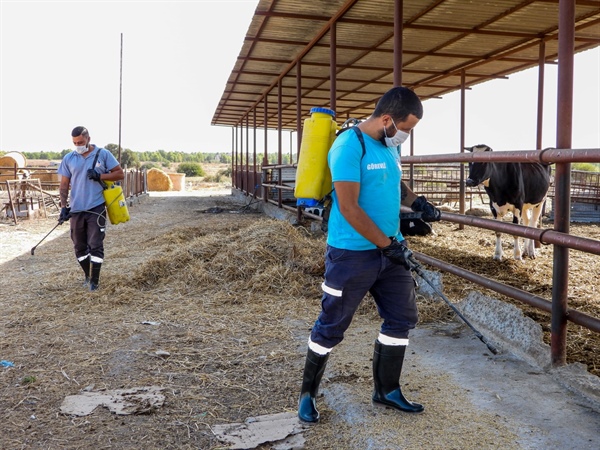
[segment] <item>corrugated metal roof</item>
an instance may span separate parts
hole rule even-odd
[[[264,99],[267,95],[267,127],[278,127],[278,81],[281,80],[282,109],[281,122],[283,129],[296,129],[296,113],[297,90],[296,63],[300,60],[302,117],[306,117],[313,106],[330,106],[330,24],[335,21],[336,44],[336,116],[363,118],[370,114],[377,99],[393,85],[393,32],[394,0],[260,0],[249,28],[242,48],[228,80],[212,121],[213,125],[235,126],[244,123],[248,114],[252,125],[255,108],[257,127],[264,127]],[[465,71],[466,85],[470,86],[501,77],[538,65],[540,42],[545,41],[545,61],[552,62],[558,58],[558,0],[403,0],[403,67],[402,84],[413,89],[423,100],[444,95],[460,88],[461,70]],[[577,0],[575,15],[575,52],[586,50],[600,45],[600,0]]]

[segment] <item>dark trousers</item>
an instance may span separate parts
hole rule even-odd
[[[105,237],[106,217],[105,206],[102,204],[88,211],[72,213],[70,221],[70,228],[71,236],[74,246],[75,256],[80,260],[90,254],[92,262],[99,263],[103,263],[104,253],[103,241]]]
[[[393,263],[378,250],[356,251],[345,250],[327,246],[325,258],[325,280],[323,284],[322,310],[311,332],[311,341],[327,348],[332,348],[342,341],[344,334],[351,322],[354,314],[367,292],[372,294],[383,322],[381,326],[381,333],[393,338],[404,339],[408,338],[409,330],[414,328],[418,320],[416,302],[415,285],[410,271],[399,265]]]

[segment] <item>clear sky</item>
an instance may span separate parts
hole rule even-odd
[[[135,1],[0,1],[1,30],[0,129],[0,151],[60,151],[71,146],[70,130],[77,125],[88,126],[94,144],[118,143],[120,34],[124,35],[123,76],[122,146],[137,151],[231,152],[231,128],[210,126],[211,120],[239,52],[257,4],[257,0]],[[535,148],[537,96],[537,69],[512,75],[509,80],[499,80],[477,86],[467,93],[467,146],[485,142],[496,150],[531,149]],[[595,49],[576,56],[573,148],[600,148],[600,51]],[[459,151],[459,96],[457,92],[440,99],[424,102],[425,116],[415,130],[416,153],[449,153]],[[544,147],[556,145],[556,65],[546,65],[546,79]],[[289,135],[283,138],[285,152],[289,151]],[[273,136],[268,151],[275,151],[276,140]],[[262,132],[257,139],[262,152]]]

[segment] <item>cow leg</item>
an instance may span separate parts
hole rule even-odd
[[[495,260],[501,261],[503,256],[502,244],[501,239],[501,233],[496,231],[496,243],[495,250],[493,258]],[[496,208],[491,200],[489,204],[494,220],[501,220],[502,217],[498,215]]]
[[[524,224],[531,227],[537,227],[538,222],[541,215],[543,205],[544,201],[538,204],[533,206],[530,210],[532,216],[525,215],[525,219]],[[536,258],[535,243],[534,239],[526,239],[525,242],[524,255],[534,259]],[[529,219],[528,223],[527,221],[528,217]]]
[[[522,261],[522,252],[520,246],[520,241],[518,236],[514,236],[514,259]],[[513,211],[513,224],[519,224],[521,220],[521,210],[515,207]]]
[[[501,234],[500,232],[496,232],[496,244],[495,251],[493,259],[496,260],[501,261],[503,257],[502,243],[501,240]]]

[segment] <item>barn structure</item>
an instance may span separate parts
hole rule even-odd
[[[443,220],[505,232],[554,244],[553,292],[551,301],[492,281],[424,255],[417,256],[425,262],[552,313],[552,363],[557,366],[565,363],[567,319],[600,333],[600,319],[568,309],[567,300],[569,248],[573,248],[600,255],[600,241],[570,235],[571,162],[600,162],[600,149],[572,149],[573,84],[574,54],[598,46],[600,42],[600,2],[588,0],[499,0],[481,2],[452,0],[330,0],[324,1],[260,0],[241,49],[212,120],[213,125],[229,126],[232,131],[232,169],[234,189],[269,204],[317,219],[315,215],[294,206],[293,191],[296,164],[283,164],[283,131],[294,132],[300,150],[303,121],[315,105],[335,110],[338,122],[350,117],[362,119],[369,115],[379,97],[391,87],[402,85],[412,89],[425,101],[456,91],[461,92],[461,141],[453,144],[457,152],[449,155],[418,155],[415,139],[411,139],[410,156],[403,158],[411,184],[415,181],[414,164],[454,164],[457,169],[451,181],[460,201],[459,214],[443,213]],[[556,162],[553,205],[554,228],[543,230],[465,216],[464,162],[485,161]],[[465,91],[473,86],[533,67],[539,68],[536,149],[494,153],[486,156],[463,153],[465,132]],[[557,117],[551,119],[559,123],[555,148],[542,150],[544,69],[547,64],[558,64]],[[278,164],[267,164],[268,129],[277,131]],[[257,161],[257,133],[264,133],[263,161]]]

